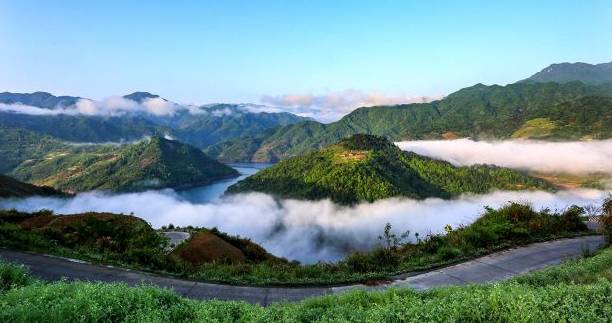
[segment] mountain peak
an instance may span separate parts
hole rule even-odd
[[[365,134],[355,134],[355,135],[342,139],[338,144],[347,149],[352,150],[380,150],[389,148],[393,148],[396,146],[386,138],[382,136],[373,135]]]
[[[522,82],[549,82],[566,83],[574,81],[580,81],[587,84],[599,84],[608,82],[612,82],[612,62],[596,64],[592,64],[581,62],[571,63],[565,62],[552,64],[543,69]]]
[[[124,98],[128,99],[141,103],[146,100],[149,99],[158,98],[161,96],[145,92],[138,91],[127,95],[123,96]]]

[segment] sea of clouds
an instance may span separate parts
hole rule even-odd
[[[390,223],[396,233],[400,233],[409,230],[414,241],[416,231],[423,237],[431,233],[443,233],[447,223],[453,227],[470,224],[482,214],[484,206],[499,207],[510,201],[531,203],[536,209],[547,208],[562,210],[572,204],[583,205],[600,205],[606,193],[598,190],[574,190],[555,193],[541,192],[496,192],[484,195],[466,195],[454,200],[443,200],[435,198],[420,200],[395,198],[349,206],[340,206],[327,200],[315,201],[279,200],[265,194],[255,193],[224,197],[210,203],[195,203],[184,199],[172,189],[124,194],[112,194],[97,192],[83,193],[68,199],[38,197],[0,201],[0,207],[29,211],[51,209],[60,214],[68,214],[91,211],[122,213],[133,213],[157,227],[169,224],[184,226],[218,227],[222,231],[250,238],[276,255],[309,263],[320,261],[332,261],[340,259],[350,251],[367,249],[376,245],[386,223]]]
[[[459,139],[457,140],[416,141],[405,141],[396,143],[401,149],[434,158],[445,160],[457,166],[480,164],[488,164],[519,169],[544,172],[560,172],[572,174],[605,173],[612,173],[612,140],[561,142],[550,142],[530,140],[512,140],[492,142],[480,141],[475,141],[468,139]]]

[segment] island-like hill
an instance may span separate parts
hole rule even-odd
[[[0,175],[0,198],[9,198],[14,197],[19,198],[33,196],[59,196],[63,195],[62,193],[57,191],[52,188],[48,187],[43,187],[21,182],[8,176]]]
[[[580,81],[589,84],[599,84],[608,82],[612,82],[612,62],[597,64],[591,64],[580,62],[575,63],[563,63],[553,64],[545,68],[539,72],[524,80],[521,82],[552,82],[563,83],[575,81]]]
[[[420,199],[430,197],[451,198],[464,193],[485,193],[495,189],[506,190],[541,189],[550,189],[549,185],[542,181],[510,169],[490,166],[455,167],[449,163],[402,151],[392,143],[383,137],[359,134],[342,140],[338,143],[317,151],[290,158],[257,173],[229,187],[227,193],[237,193],[253,191],[269,193],[280,197],[313,200],[328,198],[335,202],[347,204],[363,201],[371,201],[397,196],[402,196]]]
[[[49,186],[68,192],[78,192],[92,190],[131,191],[169,187],[178,188],[211,183],[215,180],[239,175],[236,170],[207,157],[200,149],[179,142],[158,137],[153,137],[135,144],[116,146],[109,145],[77,147],[67,151],[55,151],[41,158],[24,162],[15,169],[12,174],[19,179],[37,184]]]

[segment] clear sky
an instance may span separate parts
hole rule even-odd
[[[350,89],[394,95],[441,95],[479,82],[505,84],[527,77],[553,62],[580,61],[595,63],[612,61],[612,1],[535,1],[271,1],[68,1],[0,0],[0,91],[27,92],[38,90],[96,98],[142,90],[156,93],[177,102],[190,103],[259,101],[263,95],[316,94]]]

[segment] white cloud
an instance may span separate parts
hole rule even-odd
[[[392,105],[412,103],[420,103],[429,102],[440,97],[413,96],[411,95],[387,95],[380,93],[368,93],[353,89],[349,90],[330,92],[318,95],[304,94],[290,94],[275,96],[264,96],[260,99],[262,103],[277,106],[284,111],[307,117],[311,117],[322,122],[330,122],[335,121],[359,107],[367,107],[383,105]]]
[[[551,142],[524,140],[514,140],[493,142],[475,141],[468,139],[459,139],[457,140],[422,141],[405,141],[396,143],[401,149],[438,159],[446,160],[455,165],[492,164],[505,167],[546,172],[564,172],[574,174],[581,174],[601,172],[606,173],[612,173],[612,140],[568,142]]]
[[[266,194],[255,193],[231,196],[208,203],[192,203],[183,199],[171,189],[127,194],[105,194],[97,192],[83,193],[67,199],[34,197],[20,200],[0,200],[0,207],[29,211],[45,208],[52,209],[61,214],[68,214],[89,211],[134,213],[157,227],[168,224],[216,227],[226,232],[252,238],[274,254],[303,262],[330,261],[341,259],[348,251],[368,249],[376,245],[385,224],[390,222],[396,232],[411,231],[411,239],[417,231],[422,238],[429,233],[443,233],[445,225],[449,224],[454,227],[470,224],[482,214],[484,206],[498,207],[510,201],[530,202],[537,210],[546,207],[553,209],[563,209],[572,204],[583,205],[600,204],[606,192],[594,190],[577,190],[554,193],[540,192],[496,192],[484,195],[466,195],[454,200],[444,200],[433,198],[419,201],[410,199],[396,198],[361,204],[351,207],[339,206],[327,200],[315,201],[277,200]]]
[[[57,107],[53,109],[46,109],[20,104],[4,104],[0,103],[0,112],[8,112],[32,115],[76,115],[99,116],[116,116],[131,113],[146,113],[158,116],[167,116],[175,114],[178,111],[183,109],[190,110],[190,107],[178,105],[160,98],[148,98],[141,103],[118,96],[114,96],[98,101],[87,99],[79,99],[74,106],[61,107]]]

